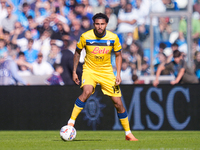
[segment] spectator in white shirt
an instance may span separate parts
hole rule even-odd
[[[48,64],[49,62],[53,67],[55,63],[58,64],[60,64],[61,60],[61,56],[62,56],[60,48],[55,44],[52,44],[51,46],[51,50],[48,56],[47,60]]]
[[[138,18],[137,14],[137,10],[135,9],[133,9],[132,4],[128,3],[126,6],[125,10],[121,9],[119,10],[118,21],[118,33],[126,33],[133,32],[137,25],[136,24],[137,18]]]
[[[145,24],[146,22],[146,18],[148,17],[150,10],[149,5],[150,1],[148,0],[136,0],[136,4],[138,16],[137,22],[138,28],[139,39],[141,42],[144,41],[149,33],[148,29]]]
[[[98,12],[104,13],[105,11],[105,5],[104,0],[96,0],[98,1],[98,5],[93,7],[93,14],[100,13]]]
[[[113,12],[112,8],[108,6],[106,6],[105,10],[105,14],[108,16],[109,20],[108,24],[106,29],[111,31],[115,31],[117,27],[117,17]]]
[[[23,26],[22,26],[20,22],[15,22],[14,29],[14,33],[12,37],[11,38],[11,42],[19,47],[20,47],[21,51],[25,51],[27,49],[27,45],[28,43],[27,38],[32,38],[30,37],[29,36],[28,31],[26,34],[26,31],[25,31]]]
[[[1,13],[0,18],[0,26],[2,23],[2,21],[5,17],[6,19],[7,14],[8,15],[6,7],[6,0],[0,0],[0,15]]]
[[[51,31],[49,30],[44,30],[44,31],[38,40],[37,40],[34,42],[38,44],[33,45],[33,48],[38,50],[42,52],[43,56],[43,60],[46,61],[47,61],[47,59],[51,49],[51,43],[50,45],[51,40],[50,35],[51,35]]]
[[[147,10],[148,9],[151,11],[149,12],[157,13],[161,13],[166,11],[166,8],[164,4],[166,3],[166,0],[150,0],[152,1],[145,0],[145,5]],[[154,33],[154,45],[157,45],[161,40],[160,32],[159,27],[159,22],[158,17],[154,17],[153,16],[152,23],[154,30],[153,29]],[[150,24],[150,17],[147,17],[146,22],[146,24],[149,28]]]
[[[17,45],[17,46],[21,48],[19,49],[23,52],[28,49],[28,42],[31,38],[32,40],[32,35],[30,30],[26,30],[25,33],[25,37],[24,37],[17,39],[17,38],[19,35],[16,31],[14,37],[13,35],[12,43]],[[37,50],[38,50],[36,45],[38,45],[38,43],[34,42],[37,40],[34,40],[33,44],[33,48]]]
[[[40,51],[38,54],[38,57],[36,61],[31,64],[27,62],[23,61],[18,61],[18,65],[21,64],[19,65],[24,65],[30,69],[34,75],[51,75],[54,71],[54,69],[51,64],[46,61],[43,60],[43,55]]]
[[[43,61],[43,55],[40,51],[40,53],[38,53],[38,57],[36,61],[30,65],[29,66],[29,67],[32,71],[34,75],[50,75],[54,72],[54,68],[49,63],[45,61]]]
[[[14,32],[14,27],[15,23],[17,20],[18,19],[16,15],[13,14],[13,6],[12,8],[9,4],[7,7],[6,5],[7,13],[8,15],[2,20],[1,25],[1,29],[0,27],[1,33],[3,29],[3,31],[7,31],[10,32],[11,36]]]
[[[122,80],[121,84],[133,84],[132,77],[132,72],[131,67],[130,67],[128,62],[124,59],[122,61],[121,78]]]

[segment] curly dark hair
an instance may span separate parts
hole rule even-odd
[[[105,19],[106,23],[108,23],[109,19],[110,18],[106,17],[108,16],[102,13],[99,13],[95,14],[92,18],[94,23],[96,19]]]

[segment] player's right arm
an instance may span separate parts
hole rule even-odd
[[[79,63],[81,50],[85,47],[86,43],[86,41],[84,37],[83,36],[82,34],[78,42],[77,43],[76,51],[75,52],[73,62],[73,80],[78,86],[80,83],[80,81],[76,72],[77,68]]]
[[[122,58],[121,51],[117,52],[115,52],[116,60],[117,73],[116,80],[116,85],[119,85],[121,82],[121,76],[120,75],[122,63]]]
[[[73,64],[73,80],[78,86],[80,83],[78,76],[76,72],[78,65],[80,57],[80,54],[81,50],[77,48],[76,47],[76,51],[74,55]]]

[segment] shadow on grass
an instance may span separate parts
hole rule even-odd
[[[63,142],[74,142],[87,141],[106,141],[108,140],[96,139],[80,139],[80,140],[66,141]],[[57,141],[57,142],[60,141],[64,141],[62,140],[53,140],[54,142]]]
[[[76,141],[106,141],[108,140],[96,139],[85,139],[81,140],[82,139],[78,140],[73,140]]]

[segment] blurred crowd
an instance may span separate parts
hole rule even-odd
[[[117,34],[123,47],[122,54],[123,59],[121,72],[122,80],[122,84],[142,84],[142,81],[138,81],[138,77],[142,75],[150,75],[150,64],[149,45],[150,19],[150,12],[160,13],[168,11],[182,11],[187,9],[188,0],[0,0],[0,85],[14,85],[19,83],[23,85],[29,85],[22,77],[37,75],[35,76],[50,75],[44,82],[48,85],[74,85],[72,78],[73,60],[77,41],[82,33],[93,28],[92,18],[94,14],[101,12],[106,14],[109,18],[107,29]],[[180,50],[184,60],[188,52],[187,43],[187,19],[183,16],[178,18],[172,17],[154,17],[152,21],[154,32],[154,44],[155,48],[154,61],[154,69],[155,73],[160,64],[166,64],[173,60],[173,50]],[[199,46],[200,26],[199,16],[200,10],[200,0],[193,1],[192,29],[193,47],[192,51],[194,55],[194,69],[196,74],[200,79],[200,50]],[[81,79],[82,67],[84,61],[85,51],[82,52],[77,72]],[[115,73],[115,58],[112,54],[112,63]],[[165,74],[170,75],[171,71]]]

